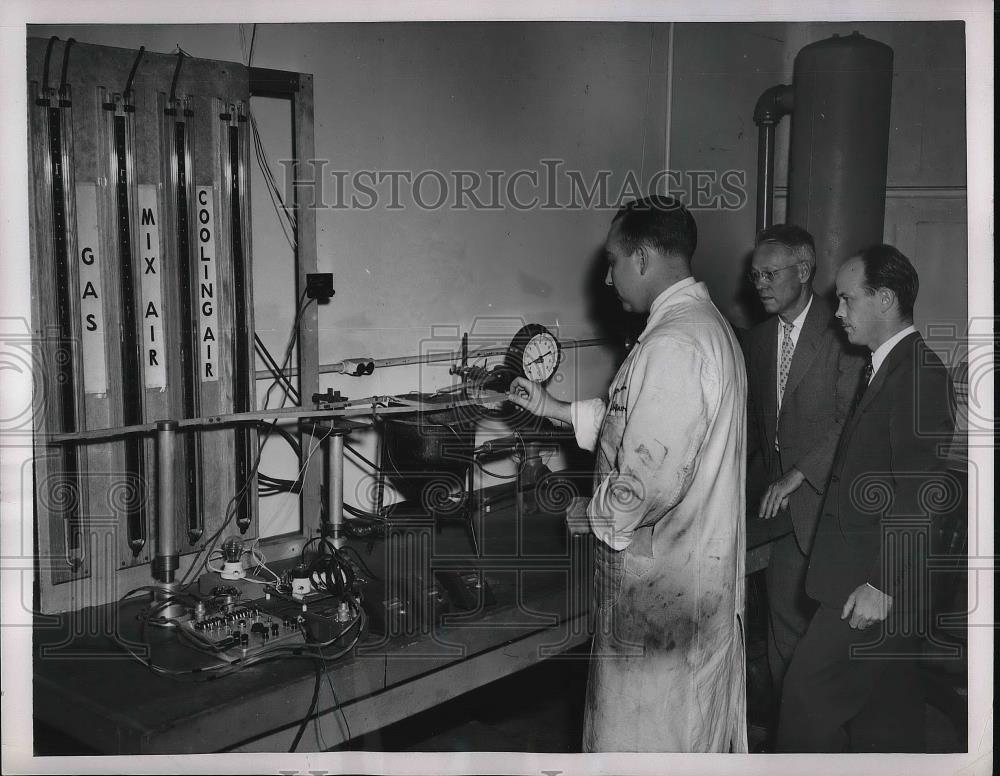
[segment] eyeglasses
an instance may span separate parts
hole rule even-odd
[[[798,268],[800,262],[792,265],[772,270],[759,270],[751,268],[747,273],[747,277],[751,284],[755,284],[761,281],[766,283],[770,283],[774,280],[774,275],[785,270]]]

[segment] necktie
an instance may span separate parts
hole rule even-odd
[[[793,324],[782,321],[783,333],[781,348],[778,377],[779,407],[780,407],[786,385],[792,359],[794,348],[792,337]]]
[[[873,366],[870,357],[863,370],[856,399],[856,403],[859,403],[863,397],[869,385],[873,375]]]

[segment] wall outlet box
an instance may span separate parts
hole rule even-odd
[[[332,273],[311,273],[306,275],[306,293],[308,298],[316,299],[321,301],[328,300],[335,294],[333,283],[333,277]]]

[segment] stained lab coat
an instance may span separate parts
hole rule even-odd
[[[597,608],[586,703],[584,745],[586,751],[747,752],[743,629],[745,542],[745,366],[733,331],[712,303],[704,284],[689,278],[667,288],[653,303],[646,327],[610,385],[608,398],[574,402],[571,409],[577,442],[585,449],[596,449],[595,492],[586,512],[597,538],[595,581]]]

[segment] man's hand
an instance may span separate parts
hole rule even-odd
[[[590,499],[587,497],[574,497],[567,508],[566,513],[566,521],[568,530],[571,535],[575,535],[586,534],[590,532],[590,524],[587,509]]]
[[[525,378],[518,377],[513,380],[508,395],[508,400],[536,416],[548,418],[568,423],[572,423],[569,403],[556,399],[541,385]]]
[[[774,517],[780,509],[787,508],[789,496],[797,490],[805,480],[804,476],[798,469],[793,467],[789,472],[771,484],[762,499],[759,511],[759,517],[766,520]]]
[[[855,629],[864,629],[877,622],[885,621],[893,603],[892,597],[865,583],[856,588],[849,596],[844,606],[841,617],[842,621],[850,615],[850,626]]]

